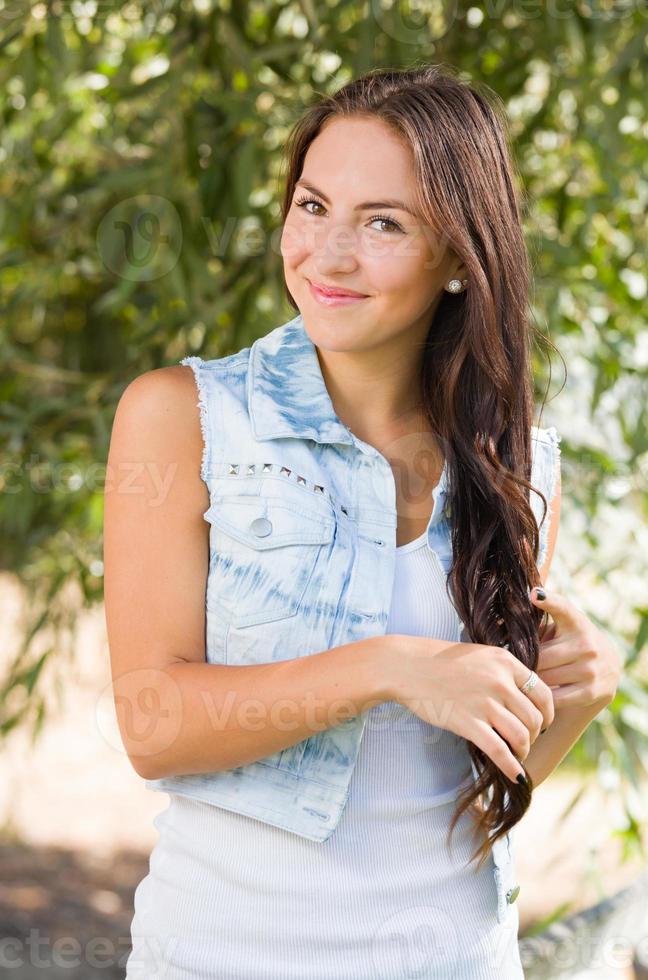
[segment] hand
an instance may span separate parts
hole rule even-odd
[[[541,638],[537,672],[539,676],[552,690],[554,707],[583,707],[597,704],[606,705],[614,698],[622,670],[621,658],[607,635],[597,628],[585,614],[560,593],[543,589],[547,599],[542,600],[536,599],[536,590],[532,589],[530,597],[533,604],[548,611],[552,618]]]
[[[530,669],[503,647],[461,642],[449,643],[432,638],[397,634],[388,636],[391,647],[389,668],[391,675],[390,696],[428,723],[450,731],[475,743],[513,783],[524,770],[519,761],[525,759],[540,731],[553,721],[554,713],[551,689],[541,679],[527,694],[519,690],[530,675]]]

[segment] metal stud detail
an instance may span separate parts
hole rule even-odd
[[[325,486],[309,482],[306,477],[296,473],[290,468],[286,466],[280,466],[276,463],[267,462],[259,465],[259,472],[267,473],[278,472],[280,476],[288,478],[293,477],[298,486],[307,487],[313,492],[330,496]],[[238,463],[230,463],[228,467],[228,475],[237,475],[243,466],[245,475],[254,475],[257,471],[257,464],[253,463],[242,464]],[[349,515],[347,509],[341,506],[341,510],[345,515]]]

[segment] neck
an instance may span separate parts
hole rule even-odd
[[[420,354],[415,345],[409,343],[407,351],[391,352],[385,357],[385,352],[329,352],[316,348],[323,377],[337,416],[360,438],[364,439],[367,434],[385,432],[423,421],[424,415],[420,392]]]

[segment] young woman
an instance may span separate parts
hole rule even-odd
[[[136,893],[127,978],[218,980],[362,980],[411,978],[506,980],[522,977],[511,831],[529,806],[532,788],[551,772],[617,688],[619,659],[609,642],[564,596],[530,589],[545,580],[555,545],[559,511],[559,435],[533,425],[527,259],[503,118],[496,105],[447,68],[373,71],[307,110],[290,136],[281,246],[287,294],[296,316],[237,354],[206,361],[196,356],[137,378],[120,399],[111,441],[105,516],[106,610],[118,720],[129,759],[150,788],[169,792],[170,805],[155,821],[161,835]]]

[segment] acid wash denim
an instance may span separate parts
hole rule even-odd
[[[199,474],[209,489],[210,557],[206,589],[206,660],[214,664],[252,664],[296,658],[385,633],[391,601],[396,541],[396,486],[390,464],[375,448],[358,438],[337,417],[322,376],[317,354],[299,315],[239,352],[207,361],[193,355],[180,361],[194,371],[204,446]],[[258,761],[224,771],[180,775],[144,781],[149,788],[186,795],[266,822],[320,843],[332,835],[343,811],[367,716],[365,712]],[[426,541],[447,576],[452,560],[447,467],[432,494],[433,506]],[[534,428],[532,484],[551,497],[559,466],[559,437],[554,429]],[[510,834],[493,845],[493,864],[498,896],[498,920],[503,921],[514,881]],[[549,518],[542,523],[542,500],[531,492],[531,504],[540,529],[540,565],[546,556]],[[457,616],[457,640],[467,637]]]

